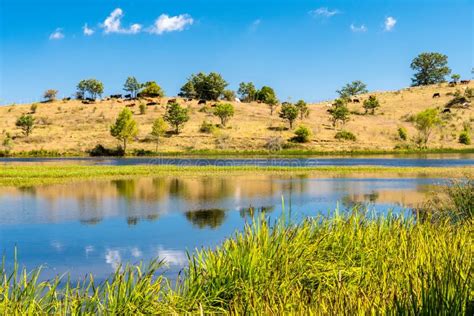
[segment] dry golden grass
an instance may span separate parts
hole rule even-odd
[[[129,149],[155,150],[155,143],[145,141],[151,130],[151,125],[154,119],[164,114],[167,98],[162,98],[157,106],[148,106],[145,115],[139,115],[139,101],[100,101],[94,104],[83,104],[79,101],[74,100],[66,102],[60,101],[39,104],[35,116],[38,123],[32,135],[27,139],[15,125],[16,118],[30,111],[31,104],[0,106],[0,142],[8,131],[13,137],[13,152],[45,149],[66,152],[82,152],[92,148],[99,143],[109,147],[117,146],[117,141],[109,134],[109,128],[122,108],[131,102],[136,104],[132,109],[139,126],[140,132],[137,140],[130,143]],[[428,108],[437,107],[441,110],[452,97],[447,94],[459,89],[465,89],[467,85],[452,87],[444,84],[424,87],[410,88],[392,92],[371,92],[381,101],[381,106],[375,115],[353,115],[344,128],[357,136],[357,142],[334,140],[336,130],[332,127],[327,110],[330,102],[310,104],[310,116],[302,121],[298,120],[295,125],[303,124],[311,128],[314,134],[310,143],[298,145],[305,149],[326,151],[341,150],[391,150],[399,143],[397,129],[402,126],[408,130],[409,139],[417,134],[411,123],[406,122],[406,117]],[[207,149],[248,150],[261,150],[271,136],[280,136],[286,140],[293,136],[293,131],[285,130],[276,132],[275,127],[285,127],[289,125],[278,117],[277,110],[272,117],[267,105],[255,103],[250,104],[234,103],[236,112],[226,129],[219,129],[217,134],[207,134],[199,132],[199,128],[204,119],[217,124],[218,118],[200,111],[201,106],[196,101],[188,102],[178,98],[179,103],[189,107],[191,119],[185,126],[181,134],[163,138],[159,151],[178,151]],[[472,123],[474,119],[474,111],[472,106],[468,109],[453,109],[449,119],[445,120],[444,127],[437,129],[430,139],[429,146],[435,148],[467,148],[457,141],[464,122]],[[350,111],[363,113],[362,103],[369,95],[360,96],[361,103],[350,103]],[[441,94],[441,98],[431,98],[436,91]],[[469,87],[474,87],[474,83],[470,82]]]

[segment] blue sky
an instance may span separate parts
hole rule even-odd
[[[409,85],[412,72],[408,65],[418,53],[425,51],[437,51],[448,55],[450,67],[464,78],[470,78],[473,61],[473,0],[377,0],[367,1],[243,0],[81,0],[0,0],[0,104],[27,102],[39,100],[44,90],[50,88],[60,90],[60,96],[68,96],[74,93],[77,82],[86,78],[96,78],[104,82],[106,94],[120,93],[126,77],[132,75],[141,81],[155,80],[163,87],[168,95],[175,95],[190,73],[215,71],[220,72],[229,83],[229,88],[236,90],[240,81],[253,81],[257,86],[269,85],[275,88],[280,99],[316,101],[333,98],[336,90],[349,81],[361,80],[367,83],[370,90],[398,89]]]

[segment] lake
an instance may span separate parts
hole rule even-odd
[[[421,203],[432,188],[445,180],[424,178],[317,178],[308,176],[262,175],[241,176],[150,177],[122,180],[87,181],[32,187],[0,187],[0,232],[1,248],[7,255],[7,265],[11,267],[14,247],[18,248],[20,264],[32,269],[43,264],[45,279],[68,271],[75,280],[90,272],[98,279],[104,279],[122,262],[136,263],[157,257],[167,262],[167,275],[173,279],[186,263],[186,252],[201,247],[214,247],[240,228],[256,214],[264,213],[274,219],[282,212],[282,198],[284,198],[285,208],[296,221],[304,216],[315,216],[332,212],[337,206],[342,211],[357,205],[380,214],[390,212],[411,214],[410,209]]]
[[[146,157],[124,158],[102,157],[40,158],[0,158],[0,164],[59,164],[110,165],[171,165],[194,166],[242,166],[246,165],[257,166],[293,166],[304,167],[327,166],[382,166],[405,167],[450,167],[474,165],[474,154],[425,154],[421,155],[385,155],[346,157],[330,157],[282,158],[254,158],[250,157],[242,158],[210,157],[205,158],[193,157],[184,158],[180,157],[158,156],[160,157]]]

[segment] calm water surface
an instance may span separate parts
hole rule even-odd
[[[173,177],[145,178],[130,180],[103,181],[16,188],[0,188],[0,247],[8,255],[7,262],[10,266],[15,244],[19,250],[19,262],[29,268],[44,265],[46,278],[59,273],[70,272],[73,278],[80,278],[91,271],[99,279],[105,278],[122,262],[135,263],[157,257],[168,262],[167,275],[173,277],[186,264],[186,251],[201,247],[215,246],[238,229],[256,213],[263,212],[275,219],[282,211],[282,196],[295,219],[331,212],[338,206],[343,210],[358,204],[382,214],[391,209],[409,214],[410,208],[420,203],[432,186],[444,181],[439,179],[413,178],[408,179],[338,178],[325,179],[297,176],[254,176],[203,177]]]
[[[90,157],[74,158],[0,158],[0,164],[52,164],[62,163],[67,164],[104,165],[172,165],[195,166],[241,166],[245,165],[260,166],[298,166],[302,167],[333,166],[358,166],[362,165],[371,166],[425,167],[439,167],[474,166],[474,154],[426,154],[424,155],[405,155],[407,156],[393,155],[363,156],[351,157],[329,157],[285,158],[204,158],[156,157],[120,158],[94,158]]]

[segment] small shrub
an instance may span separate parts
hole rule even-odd
[[[309,142],[310,138],[312,134],[311,130],[308,127],[301,125],[295,130],[295,135],[291,140],[291,141],[300,143],[304,143]]]
[[[345,140],[356,141],[356,137],[353,133],[348,131],[343,130],[338,132],[337,132],[335,136],[335,139],[341,140]]]
[[[33,103],[30,108],[31,113],[34,114],[36,113],[38,106],[38,104],[37,103]]]
[[[471,138],[469,132],[470,131],[465,130],[461,132],[459,136],[459,143],[466,145],[470,145],[471,143]]]
[[[146,112],[146,107],[145,103],[140,103],[139,106],[139,110],[141,115],[144,115]]]
[[[267,150],[272,151],[279,151],[283,148],[284,142],[283,138],[279,136],[272,136],[267,139],[265,144],[264,146]]]
[[[225,127],[229,119],[233,116],[234,116],[234,108],[232,104],[228,103],[220,103],[215,107],[214,111],[214,115],[218,117],[220,119],[222,128],[223,127]]]
[[[89,155],[94,157],[99,156],[124,156],[125,152],[124,151],[121,147],[114,149],[107,148],[100,144],[98,144],[92,149],[88,151]]]
[[[399,128],[398,129],[398,135],[400,140],[405,141],[407,140],[408,136],[406,128],[402,127],[401,127]]]
[[[216,128],[214,124],[205,120],[204,120],[201,125],[199,131],[203,133],[207,133],[209,134],[214,132]]]
[[[18,118],[16,122],[16,126],[22,129],[23,134],[27,137],[30,135],[33,130],[35,126],[35,119],[33,116],[29,115],[22,115],[22,116]]]

